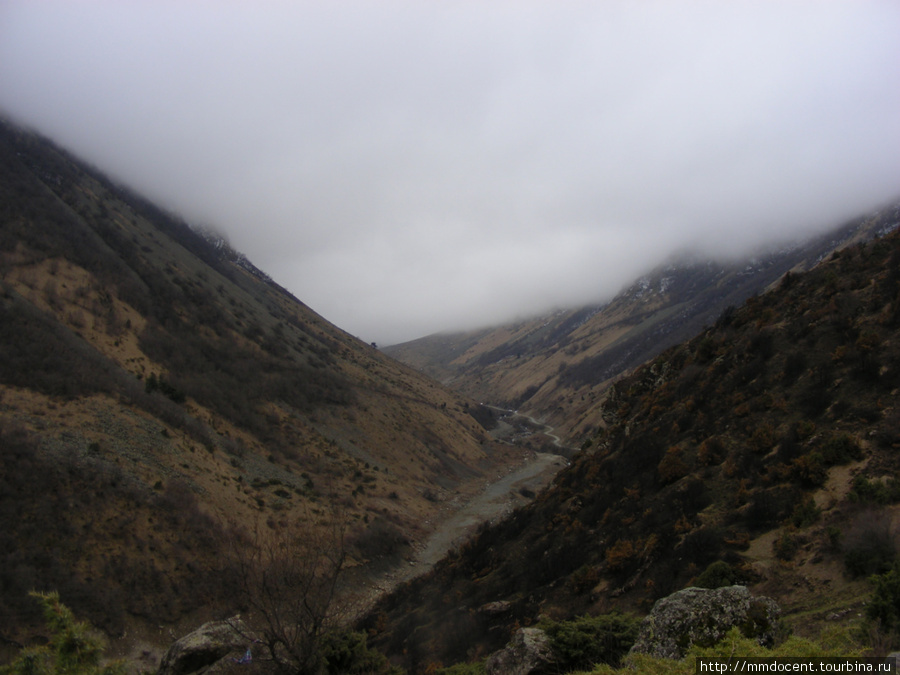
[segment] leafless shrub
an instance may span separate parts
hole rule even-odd
[[[352,546],[360,557],[370,559],[381,558],[392,555],[409,545],[409,541],[397,526],[383,519],[379,518],[372,523],[352,541]]]
[[[258,525],[253,532],[232,536],[231,551],[239,577],[239,588],[242,605],[247,613],[246,620],[254,637],[263,643],[273,664],[281,671],[295,673],[316,673],[323,664],[323,640],[329,633],[343,625],[347,617],[347,610],[339,600],[339,582],[347,559],[346,536],[347,522],[341,513],[332,513],[325,522],[316,522],[312,514],[292,526],[271,528]]]

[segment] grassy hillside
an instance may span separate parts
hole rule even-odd
[[[612,386],[601,409],[605,422],[550,488],[498,525],[486,528],[425,578],[413,581],[378,606],[366,622],[378,644],[413,670],[422,671],[431,662],[449,663],[480,658],[505,643],[514,626],[616,609],[646,612],[657,598],[699,581],[742,582],[780,602],[797,633],[814,633],[831,621],[856,618],[871,591],[866,576],[884,570],[898,555],[900,408],[900,235],[896,233],[841,250],[806,274],[787,274],[774,289],[724,313],[702,334],[661,354]],[[880,214],[886,230],[900,222],[900,212],[895,209]]]
[[[482,486],[484,472],[511,460],[509,447],[494,444],[471,415],[469,402],[334,327],[285,291],[219,238],[193,229],[40,138],[0,124],[0,505],[0,636],[9,637],[36,618],[27,590],[58,589],[65,604],[111,633],[119,632],[136,616],[156,625],[232,600],[221,550],[223,537],[233,526],[270,528],[311,527],[335,504],[349,521],[354,565],[401,552],[406,542],[424,535],[445,501]]]

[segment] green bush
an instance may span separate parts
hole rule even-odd
[[[894,532],[888,516],[880,514],[872,514],[864,527],[850,535],[845,546],[844,562],[846,570],[853,578],[874,574],[881,574],[887,572],[894,565],[897,558],[897,551],[894,539]]]
[[[879,569],[883,567],[883,557],[878,557],[873,559],[869,558],[868,552],[858,549],[854,549],[845,553],[844,559],[845,569],[848,574],[853,578],[858,578],[872,573],[873,569]]]
[[[326,665],[326,672],[330,675],[399,675],[400,671],[390,665],[386,657],[378,651],[368,648],[366,636],[363,632],[346,631],[328,634],[323,640],[322,652]]]
[[[884,505],[895,502],[900,501],[900,482],[895,478],[891,478],[886,481],[871,481],[863,475],[859,474],[854,478],[850,494],[850,498],[855,501],[873,503]]]
[[[545,621],[539,625],[547,634],[550,639],[551,647],[561,672],[588,668],[597,664],[608,664],[617,666],[636,640],[639,626],[639,618],[614,612],[593,617],[585,616],[566,622]]]
[[[832,436],[822,444],[820,452],[826,464],[830,466],[845,464],[851,461],[861,459],[862,455],[860,447],[855,439],[847,433],[840,433]]]
[[[723,587],[728,587],[740,583],[743,579],[739,571],[727,562],[720,560],[712,563],[697,578],[694,585],[701,588],[713,589]]]
[[[485,675],[486,670],[484,661],[470,663],[460,663],[444,668],[438,669],[435,675]]]
[[[847,630],[822,636],[816,641],[792,636],[780,645],[770,649],[759,645],[755,639],[747,638],[741,635],[739,628],[735,627],[716,645],[708,648],[692,647],[686,656],[680,660],[653,657],[643,654],[634,654],[627,657],[621,669],[602,665],[592,670],[592,675],[612,675],[616,673],[627,674],[640,673],[644,675],[691,675],[696,672],[697,657],[714,658],[728,658],[737,655],[745,657],[851,657],[859,655],[860,649],[854,642]]]
[[[151,373],[145,381],[145,392],[149,394],[159,391],[177,404],[181,404],[186,401],[186,397],[185,393],[174,386],[161,375],[157,377],[155,373]]]
[[[12,663],[6,666],[0,666],[0,675],[123,675],[125,671],[122,663],[118,661],[104,666],[100,665],[105,645],[102,639],[87,622],[77,622],[70,610],[60,602],[58,592],[42,593],[32,592],[31,595],[39,600],[43,606],[46,623],[52,636],[46,645],[24,648]]]
[[[883,630],[890,631],[900,627],[900,563],[895,562],[892,568],[884,574],[878,575],[873,575],[870,579],[875,586],[873,597],[866,609],[867,617],[878,622]]]
[[[794,481],[804,486],[814,488],[820,487],[825,484],[828,477],[828,468],[821,453],[817,451],[812,451],[793,460],[791,464],[791,476]]]
[[[806,495],[802,501],[797,504],[791,516],[791,523],[798,528],[804,528],[818,521],[821,515],[821,510],[810,495]]]
[[[773,542],[773,551],[776,557],[781,560],[786,561],[792,560],[800,546],[800,542],[797,536],[791,532],[786,530]]]

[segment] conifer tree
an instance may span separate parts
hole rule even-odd
[[[122,662],[115,662],[105,665],[100,665],[105,645],[103,640],[86,621],[76,621],[70,609],[61,603],[57,592],[46,593],[32,592],[32,596],[38,599],[44,607],[45,620],[51,633],[51,638],[47,645],[24,648],[12,663],[0,667],[0,675],[123,675],[125,671]]]

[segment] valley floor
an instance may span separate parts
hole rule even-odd
[[[527,451],[525,464],[517,468],[511,468],[505,476],[497,476],[497,480],[486,484],[484,490],[470,501],[458,508],[448,504],[446,518],[416,551],[415,557],[408,560],[406,566],[399,566],[374,586],[379,593],[388,592],[396,585],[427,572],[450,551],[464,543],[484,523],[495,522],[529,501],[538,492],[551,483],[556,474],[567,464],[567,459],[555,454]]]
[[[487,484],[483,492],[447,519],[427,541],[417,557],[416,565],[432,566],[452,549],[463,543],[482,523],[498,521],[516,508],[528,502],[539,491],[551,483],[556,474],[569,462],[557,454],[530,452],[525,466],[513,470],[493,483]]]

